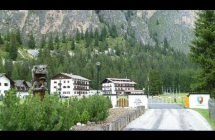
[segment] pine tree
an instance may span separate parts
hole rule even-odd
[[[90,37],[90,35],[88,29],[86,29],[85,34],[85,39]]]
[[[18,80],[20,78],[18,74],[18,69],[17,71],[16,63],[15,66],[14,66],[11,74],[11,78],[15,80]]]
[[[48,46],[49,51],[50,50],[54,50],[54,46],[53,41],[52,32],[49,37]]]
[[[93,38],[94,38],[94,34],[92,28],[90,28],[90,37]]]
[[[8,52],[10,51],[9,44],[9,42],[5,42],[5,51]]]
[[[59,39],[58,32],[55,37],[55,43],[59,43]]]
[[[99,37],[99,33],[98,28],[95,29],[94,38],[98,38]]]
[[[107,32],[106,27],[103,27],[101,32],[101,36],[105,39],[107,36]]]
[[[56,49],[57,51],[60,47],[60,45],[59,41],[56,45]]]
[[[29,35],[28,43],[28,47],[31,49],[35,49],[36,45],[35,46],[36,42],[35,44],[35,39],[33,35],[33,34],[32,30]]]
[[[13,60],[15,61],[18,55],[18,47],[19,43],[17,41],[14,33],[11,33],[11,35],[9,45],[9,57]]]
[[[153,95],[158,95],[162,93],[161,82],[161,77],[159,71],[155,69],[151,69],[149,73],[150,85],[149,84],[150,88],[150,94]]]
[[[194,33],[195,37],[191,42],[190,48],[190,52],[189,57],[190,55],[191,60],[198,64],[201,68],[198,75],[196,75],[195,79],[196,83],[191,84],[191,88],[195,91],[200,92],[210,92],[212,97],[215,97],[215,89],[214,85],[215,81],[215,67],[214,63],[215,57],[215,33],[214,35],[215,29],[215,11],[213,10],[202,10],[198,12],[197,11],[197,16],[194,25]]]
[[[44,48],[46,44],[46,36],[43,34],[41,38],[40,47],[40,48]]]
[[[5,65],[4,66],[6,70],[6,73],[10,78],[12,73],[13,68],[13,64],[12,59],[9,59],[5,60]]]
[[[77,27],[76,34],[76,39],[75,39],[78,44],[81,39],[81,35],[79,29]]]
[[[3,59],[0,55],[0,66],[1,70],[0,68],[0,73],[5,73],[5,69],[3,63]]]
[[[4,44],[4,41],[0,32],[0,44]]]
[[[99,46],[99,42],[98,38],[95,38],[94,46],[97,46],[95,47]]]
[[[75,50],[75,39],[73,37],[71,45],[71,50]]]
[[[67,41],[66,36],[66,32],[64,30],[62,33],[62,43],[66,43]]]
[[[22,40],[21,35],[19,27],[16,32],[16,39],[20,46],[21,44],[22,46]]]

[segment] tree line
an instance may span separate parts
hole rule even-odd
[[[164,36],[164,45],[159,45],[151,46],[147,44],[145,45],[138,42],[130,36],[125,35],[122,37],[118,36],[115,26],[110,26],[100,29],[97,28],[93,30],[89,28],[84,32],[77,29],[75,35],[71,36],[66,35],[65,32],[54,34],[53,33],[42,35],[40,42],[36,42],[32,32],[29,33],[28,37],[27,44],[23,44],[22,37],[19,30],[13,31],[0,35],[0,50],[2,51],[2,55],[0,63],[1,70],[0,71],[5,73],[13,79],[23,79],[31,82],[31,70],[34,64],[35,65],[43,64],[48,65],[48,79],[59,73],[71,73],[82,76],[91,80],[90,89],[97,89],[97,73],[96,62],[101,62],[101,67],[99,81],[100,82],[108,77],[123,78],[127,78],[136,82],[135,89],[141,89],[150,87],[150,94],[154,95],[166,92],[191,92],[192,90],[189,84],[193,83],[193,75],[198,72],[199,66],[190,60],[187,55],[181,52],[175,50],[169,44]],[[23,50],[26,49],[38,49],[39,53],[36,59],[34,58],[24,58],[19,54],[19,50]],[[101,90],[101,83],[99,87]]]

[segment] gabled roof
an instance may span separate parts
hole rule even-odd
[[[12,84],[16,84],[15,83],[6,73],[0,73],[0,77],[3,77],[4,76],[10,80]]]
[[[28,86],[28,85],[25,80],[14,80],[16,86],[20,86],[19,87],[23,85],[24,84]]]
[[[78,79],[83,80],[92,81],[88,79],[78,75],[75,75],[71,73],[70,74],[66,73],[61,73],[57,74],[58,76],[60,74],[73,78],[74,79]],[[53,77],[57,76],[56,75],[54,76]],[[52,78],[51,77],[51,79],[52,79]]]
[[[129,79],[125,78],[108,78],[104,79],[101,83],[111,82],[112,83],[125,84],[137,84],[135,82]]]
[[[26,82],[28,86],[29,87],[33,86],[32,85],[30,82],[26,81]]]

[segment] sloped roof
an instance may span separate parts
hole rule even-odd
[[[77,79],[90,81],[90,80],[81,76],[72,74],[73,73],[67,74],[69,73],[60,73],[66,75],[72,78]]]
[[[29,87],[33,86],[32,85],[30,82],[26,81],[26,82],[28,86]]]
[[[15,85],[21,87],[19,86],[23,86],[23,84],[27,85],[29,88],[29,86],[25,80],[14,80],[15,84]]]
[[[13,84],[15,83],[14,80],[13,80],[5,73],[0,73],[0,77],[4,76],[8,78]]]
[[[135,82],[129,79],[125,78],[106,78],[106,79],[101,82],[101,83],[105,83],[105,81],[109,81],[113,83],[124,84],[137,84]]]
[[[23,84],[24,80],[14,80],[16,86],[21,86]]]
[[[66,76],[70,77],[74,79],[78,79],[83,80],[92,81],[88,79],[78,75],[75,75],[71,73],[70,74],[66,73],[60,73],[56,75],[62,74]],[[55,74],[54,78],[56,76]]]

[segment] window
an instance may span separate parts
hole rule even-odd
[[[56,88],[56,86],[53,87]]]
[[[54,81],[54,83],[57,83],[57,81]]]
[[[67,90],[67,94],[70,94],[69,90],[68,92]]]
[[[66,81],[63,82],[66,83]]]
[[[4,83],[4,86],[8,86],[8,83]]]
[[[69,83],[69,81],[66,82]]]
[[[4,90],[4,93],[8,92],[6,91],[8,90]]]
[[[67,88],[70,88],[70,86],[67,86]]]
[[[63,86],[63,88],[66,88],[66,86]]]
[[[0,85],[1,87],[1,82]]]

